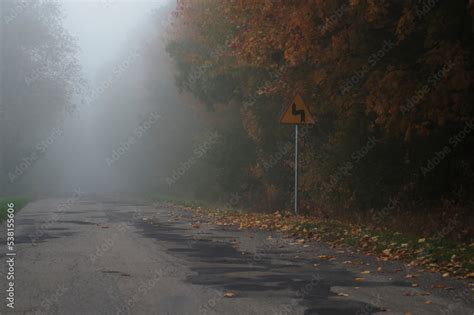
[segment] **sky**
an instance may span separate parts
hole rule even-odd
[[[82,67],[87,79],[92,80],[98,71],[106,64],[114,61],[118,54],[125,49],[133,36],[148,22],[147,17],[148,19],[154,10],[173,0],[59,0],[63,5],[65,14],[64,25],[71,35],[76,38],[80,49],[78,56],[79,61]]]

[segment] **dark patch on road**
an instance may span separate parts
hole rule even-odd
[[[29,244],[40,243],[44,242],[48,240],[61,238],[64,237],[68,237],[72,236],[76,234],[75,232],[50,233],[46,233],[46,230],[38,233],[34,232],[30,234],[28,234],[20,235],[15,238],[15,244],[19,245],[20,244]]]
[[[104,270],[106,271],[102,271],[102,273],[113,274],[117,274],[124,277],[130,277],[131,275],[127,273],[119,272],[121,271],[109,270]]]
[[[81,225],[95,225],[96,223],[85,221],[69,220],[60,220],[55,222],[62,223],[74,224]]]
[[[53,227],[54,228],[49,228],[45,230],[54,231],[66,231],[70,229],[67,228]]]
[[[237,291],[237,297],[254,297],[259,294],[277,296],[284,295],[295,303],[274,311],[283,314],[294,314],[294,307],[297,302],[307,308],[305,314],[331,315],[336,314],[355,314],[359,312],[370,314],[381,310],[369,304],[351,300],[333,300],[328,299],[337,295],[329,290],[334,286],[374,286],[397,285],[392,282],[379,283],[367,282],[354,282],[356,275],[344,269],[338,268],[329,262],[322,262],[318,271],[312,267],[313,261],[298,259],[297,263],[291,257],[280,257],[287,252],[274,250],[256,255],[241,253],[229,243],[222,241],[214,241],[207,239],[196,239],[188,235],[190,228],[185,224],[177,222],[169,223],[160,223],[145,221],[139,221],[136,225],[140,229],[139,233],[146,237],[155,239],[167,248],[170,253],[190,262],[191,270],[197,273],[188,277],[187,281],[193,284],[218,287],[228,291]],[[211,239],[218,239],[213,234]],[[215,229],[215,233],[223,232]]]

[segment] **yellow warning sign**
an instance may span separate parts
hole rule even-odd
[[[280,123],[285,124],[314,124],[315,122],[314,118],[310,112],[309,109],[304,102],[300,95],[297,95],[292,103],[288,107],[281,117]]]

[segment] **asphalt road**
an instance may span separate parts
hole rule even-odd
[[[10,281],[5,280],[9,270],[6,245],[0,246],[0,253],[3,257],[1,282],[2,300],[0,312],[6,314],[334,314],[474,314],[473,292],[464,282],[445,279],[435,274],[426,274],[411,270],[401,263],[377,262],[375,258],[332,249],[321,243],[300,244],[279,234],[259,231],[240,231],[234,227],[221,227],[193,221],[192,214],[186,211],[152,206],[146,202],[120,196],[75,196],[65,199],[46,199],[33,202],[16,214],[15,231],[16,237],[14,274],[15,310],[7,308],[6,291]],[[0,229],[0,242],[6,244],[6,222]],[[334,255],[334,260],[320,260],[319,255]],[[415,274],[413,278],[407,279],[406,274]],[[384,272],[377,272],[377,267],[382,267]],[[419,286],[411,286],[415,281]]]

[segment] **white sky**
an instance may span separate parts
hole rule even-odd
[[[64,22],[68,32],[77,39],[80,50],[78,57],[85,73],[89,79],[92,79],[99,70],[106,64],[116,59],[118,54],[125,49],[127,44],[134,35],[145,23],[153,10],[172,0],[60,0],[63,5],[66,16]]]

